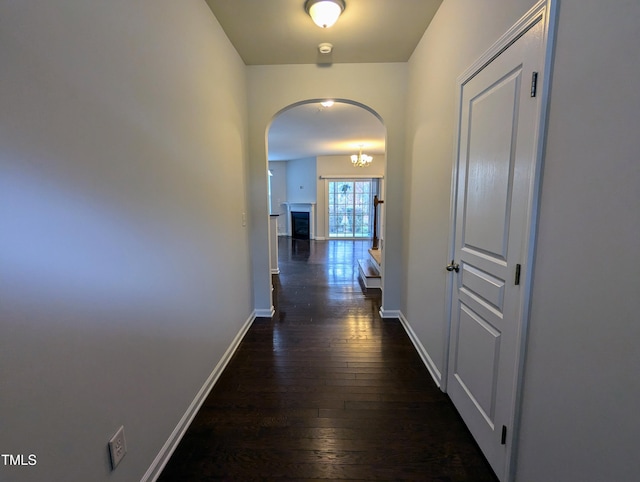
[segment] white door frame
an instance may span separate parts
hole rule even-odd
[[[542,71],[538,73],[537,90],[536,95],[541,97],[538,129],[537,134],[535,167],[529,204],[530,209],[527,215],[525,240],[526,244],[522,266],[523,274],[521,278],[522,291],[521,308],[522,329],[518,347],[516,347],[517,375],[514,409],[514,417],[509,426],[513,428],[507,436],[511,450],[507,457],[506,470],[506,481],[514,480],[522,390],[527,331],[530,308],[537,226],[543,157],[545,144],[549,94],[558,0],[540,0],[485,53],[457,78],[456,85],[455,145],[453,160],[451,186],[449,248],[447,259],[443,263],[443,268],[455,255],[455,239],[459,145],[461,131],[460,120],[463,90],[464,85],[526,32],[534,25],[543,22],[544,27]],[[445,323],[447,330],[444,342],[444,367],[441,379],[441,389],[446,393],[449,368],[448,364],[450,347],[454,277],[447,273],[446,284]],[[502,478],[504,474],[496,474]]]

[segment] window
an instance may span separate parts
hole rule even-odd
[[[371,238],[373,233],[373,206],[374,184],[371,179],[352,180],[346,179],[336,179],[328,182],[328,222],[330,238]]]

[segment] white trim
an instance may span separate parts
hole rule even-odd
[[[381,289],[381,278],[379,270],[376,276],[367,276],[366,267],[362,264],[375,263],[370,256],[369,258],[365,259],[359,259],[357,263],[358,265],[358,273],[359,279],[361,283],[365,289]]]
[[[275,274],[276,275],[280,274],[280,269],[278,268],[272,268],[271,270],[271,274]]]
[[[270,309],[258,309],[254,310],[254,317],[262,317],[271,318],[275,315],[275,310],[273,306],[272,305]]]
[[[409,322],[401,311],[400,314],[399,319],[406,332],[419,355],[430,374],[436,385],[442,389],[442,375],[431,358],[426,350],[413,330]]]
[[[558,0],[541,0],[537,6],[543,4],[542,9],[546,8],[545,14],[542,20],[544,24],[543,55],[544,55],[542,72],[540,74],[538,93],[541,97],[536,158],[536,163],[531,192],[529,230],[527,240],[527,250],[524,255],[526,266],[522,282],[523,288],[521,300],[522,332],[516,358],[517,364],[516,369],[517,377],[516,382],[513,421],[513,429],[510,435],[511,451],[507,461],[507,481],[516,481],[518,445],[523,398],[523,380],[524,376],[528,329],[531,309],[531,300],[533,281],[533,271],[536,250],[539,213],[543,164],[545,150],[551,81],[555,47],[556,24],[558,16]]]
[[[285,202],[283,203],[286,207],[287,236],[293,236],[292,227],[292,223],[291,216],[292,212],[304,212],[309,213],[309,240],[315,240],[315,230],[317,202]]]
[[[379,311],[379,314],[381,318],[399,318],[402,314],[400,310],[385,310],[382,306]]]
[[[449,249],[447,264],[455,255],[455,238],[458,164],[459,155],[460,123],[462,104],[462,93],[464,85],[536,24],[543,22],[544,27],[542,72],[539,72],[539,83],[538,94],[541,98],[538,129],[536,143],[536,162],[526,225],[528,231],[525,235],[527,247],[522,264],[525,276],[522,285],[519,316],[521,321],[520,343],[516,350],[516,379],[512,420],[509,424],[514,428],[508,432],[507,444],[508,450],[504,475],[506,481],[514,481],[516,472],[517,443],[519,432],[522,397],[526,342],[531,303],[532,275],[541,188],[541,174],[545,143],[551,73],[553,57],[558,0],[540,0],[476,61],[457,78],[453,158],[451,186]],[[448,377],[453,289],[453,276],[447,276],[446,285],[445,314],[445,323],[446,331],[444,345],[445,358],[442,389],[446,392],[446,382]]]
[[[347,180],[352,179],[384,179],[384,175],[380,174],[375,174],[371,175],[323,175],[319,176],[319,179],[343,179]]]
[[[380,175],[376,175],[372,176],[368,175],[357,175],[353,176],[337,175],[328,175],[318,177],[324,181],[324,194],[325,204],[324,208],[325,212],[324,221],[324,232],[328,235],[322,239],[333,240],[356,240],[371,239],[371,238],[351,236],[352,237],[330,236],[330,217],[329,212],[330,208],[329,183],[332,180],[338,180],[347,182],[351,181],[370,180],[370,185],[373,189],[374,180],[380,180],[378,187],[378,195],[381,195],[382,187],[384,176]],[[371,193],[371,200],[373,203],[373,190]],[[383,236],[379,236],[379,240],[383,240]],[[382,234],[382,221],[380,224]]]
[[[243,338],[256,317],[253,313],[245,322],[216,366],[208,377],[203,385],[200,389],[173,431],[141,479],[141,482],[156,481],[183,437],[197,413],[228,364]]]
[[[398,319],[402,325],[423,362],[437,386],[442,389],[442,375],[415,333],[407,319],[404,315],[401,310],[385,310],[382,306],[379,311],[379,315],[384,319]]]
[[[548,7],[547,2],[556,3],[551,0],[540,0],[504,34],[480,57],[470,66],[456,79],[457,83],[460,87],[468,82],[486,66],[495,59],[529,30],[541,21],[545,22],[545,14]]]

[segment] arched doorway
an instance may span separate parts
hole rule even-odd
[[[278,112],[267,129],[269,170],[269,205],[271,213],[278,216],[277,224],[271,224],[280,236],[297,236],[296,224],[301,217],[302,235],[314,240],[349,239],[369,239],[372,247],[374,232],[380,239],[384,238],[384,218],[381,205],[374,206],[374,197],[384,199],[384,179],[386,171],[386,129],[379,116],[371,109],[359,103],[342,99],[313,99],[290,105]],[[371,156],[371,162],[359,167],[352,161],[351,156]],[[383,242],[375,242],[376,247],[383,247]]]

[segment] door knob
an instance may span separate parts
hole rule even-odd
[[[446,266],[446,270],[450,272],[455,271],[455,272],[459,272],[459,264],[455,263],[454,260],[451,260],[450,264]]]

